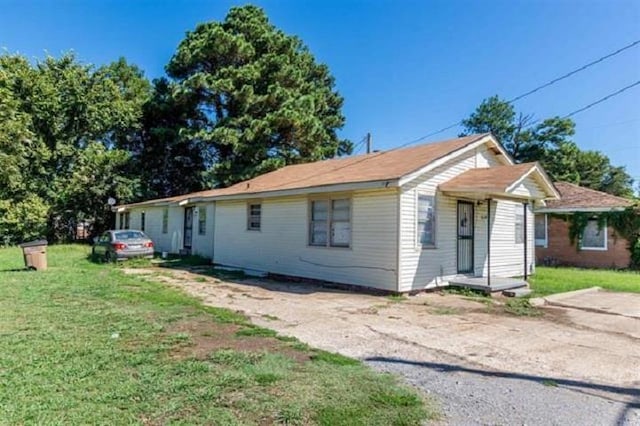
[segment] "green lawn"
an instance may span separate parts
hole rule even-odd
[[[539,296],[576,290],[596,286],[598,286],[608,290],[640,293],[640,273],[627,271],[597,270],[557,267],[536,267],[536,273],[529,281],[535,296]]]
[[[394,377],[375,373],[358,361],[310,348],[298,341],[277,336],[271,331],[251,326],[243,316],[227,310],[204,307],[200,302],[164,285],[123,274],[117,265],[95,264],[87,260],[89,248],[81,246],[54,246],[49,248],[49,270],[41,272],[22,272],[22,254],[16,249],[0,249],[0,424],[252,424],[413,425],[435,416],[430,404],[413,390],[398,383]]]

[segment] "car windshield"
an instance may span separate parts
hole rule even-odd
[[[120,241],[124,240],[139,239],[147,239],[146,235],[139,231],[119,231],[114,233],[115,239],[116,240]]]

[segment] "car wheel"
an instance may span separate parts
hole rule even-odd
[[[113,259],[111,252],[107,250],[105,253],[105,262],[110,263],[114,260]]]

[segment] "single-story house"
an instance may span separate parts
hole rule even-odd
[[[400,149],[289,166],[228,187],[116,207],[117,226],[143,229],[155,242],[158,251],[174,253],[193,253],[208,257],[216,264],[252,271],[312,279],[399,292],[406,292],[444,285],[459,277],[519,277],[533,272],[535,263],[533,207],[560,196],[538,163],[515,164],[492,134],[480,134]]]
[[[535,210],[535,230],[536,260],[538,264],[575,266],[593,268],[627,268],[630,262],[629,242],[606,224],[606,217],[601,224],[598,216],[603,214],[623,210],[632,204],[631,200],[566,182],[558,182],[554,184],[560,195],[560,199],[550,201]],[[590,217],[580,239],[571,243],[567,217],[577,213],[587,213]]]

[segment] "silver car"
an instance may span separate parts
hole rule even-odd
[[[102,257],[107,262],[136,257],[143,257],[152,258],[154,253],[154,245],[151,239],[141,231],[135,230],[110,230],[105,232],[100,236],[94,239],[94,244],[92,250],[94,256]]]

